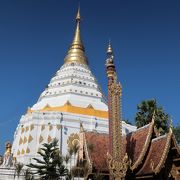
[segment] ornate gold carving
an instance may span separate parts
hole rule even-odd
[[[43,124],[41,127],[41,131],[43,131],[45,129],[45,125]]]
[[[23,144],[25,144],[27,142],[27,138],[25,137],[24,136]]]
[[[22,127],[21,134],[23,134],[25,130],[24,127]]]
[[[39,143],[42,143],[44,139],[43,138],[40,134],[39,141]]]
[[[20,154],[20,150],[18,150],[17,155],[18,157]]]
[[[109,148],[110,153],[108,153],[107,157],[107,161],[109,169],[110,175],[117,180],[125,179],[126,173],[131,163],[126,153],[124,157],[122,155],[122,109],[121,104],[122,88],[120,84],[121,83],[117,83],[117,78],[116,73],[115,66],[113,62],[113,52],[111,46],[109,45],[107,53],[108,57],[106,64],[108,80],[108,84],[109,108],[109,124],[110,128],[109,137],[109,144],[110,150]]]
[[[26,154],[29,154],[30,153],[30,149],[28,147],[26,150]]]
[[[150,143],[151,142],[151,138],[153,133],[154,125],[154,116],[152,119],[152,123],[151,121],[149,129],[145,143],[141,152],[136,162],[132,165],[131,170],[135,170],[142,162],[147,151]]]
[[[92,174],[92,161],[91,163],[90,158],[87,145],[86,138],[84,136],[85,136],[83,132],[84,148],[85,156],[87,161],[88,167],[88,171],[86,176],[88,176],[91,172]]]
[[[178,179],[179,174],[180,176],[179,172],[174,164],[173,163],[172,168],[170,174],[170,176],[171,174],[174,179]]]
[[[87,107],[87,108],[91,109],[95,109],[94,108],[90,103]]]
[[[22,156],[24,153],[25,155],[25,152],[23,148],[21,151]]]
[[[57,124],[56,127],[59,131],[60,130],[62,126],[63,125]]]
[[[51,136],[48,136],[48,142],[49,144],[52,140]]]
[[[28,138],[28,143],[30,143],[33,139],[33,138],[30,134]]]
[[[67,141],[68,147],[69,148],[73,147],[75,145],[79,145],[79,135],[76,133],[72,133],[69,137]]]
[[[20,136],[19,144],[20,146],[23,142],[23,141],[21,137]]]
[[[130,162],[127,154],[127,152],[124,157],[121,161],[114,159],[109,153],[108,156],[108,164],[110,172],[110,173],[115,179],[116,180],[120,180],[124,178],[125,178],[126,174],[127,171],[130,165],[131,161]]]
[[[30,129],[31,132],[34,128],[34,124],[31,124]]]
[[[83,160],[83,158],[84,152],[83,154],[84,150],[84,147],[83,149],[84,143],[84,132],[80,132],[79,137],[79,149],[78,156],[79,160]]]
[[[53,127],[50,123],[49,127],[49,131],[50,131],[54,128]]]
[[[10,142],[6,142],[5,145],[5,151],[4,156],[10,156],[11,154],[11,152],[12,146]]]
[[[154,164],[153,160],[150,165],[152,169],[155,174],[158,174],[164,165],[165,162],[167,158],[167,154],[168,155],[171,144],[172,136],[172,131],[173,133],[172,128],[170,128],[170,130],[168,134],[167,135],[167,139],[165,147],[163,153],[159,162],[157,166],[154,168],[153,164]]]
[[[26,127],[26,133],[29,129],[29,126]]]
[[[68,100],[65,104],[65,105],[72,106],[72,105]]]
[[[80,122],[80,132],[84,132],[84,129],[83,124],[84,123]]]

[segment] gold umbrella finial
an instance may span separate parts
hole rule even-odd
[[[111,39],[109,39],[109,45],[108,43],[107,53],[108,55],[112,55],[113,53],[111,42]]]
[[[88,61],[86,56],[85,53],[85,49],[83,43],[81,39],[80,26],[81,18],[80,11],[80,7],[79,5],[76,17],[76,28],[73,40],[71,45],[68,51],[67,55],[64,60],[66,64],[67,63],[78,63],[88,65]]]

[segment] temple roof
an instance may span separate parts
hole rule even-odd
[[[176,143],[175,139],[173,139],[173,134],[171,129],[168,134],[158,137],[154,137],[154,122],[152,121],[151,123],[141,128],[134,132],[130,133],[123,137],[123,151],[124,149],[123,155],[127,153],[132,162],[131,167],[132,172],[135,172],[136,176],[142,176],[152,174],[158,174],[161,170],[165,163],[172,144],[174,144],[173,147],[176,151],[176,157],[179,158],[180,156],[179,148]],[[84,132],[86,144],[94,146],[89,154],[90,162],[94,171],[99,170],[102,172],[108,172],[107,157],[109,137],[107,134],[101,134],[94,132]]]
[[[167,151],[166,147],[168,135],[164,135],[166,136],[161,136],[163,137],[153,139],[151,144],[150,149],[144,164],[140,171],[136,174],[139,175],[152,174],[153,172],[153,170],[157,169],[155,168],[160,168],[160,164],[162,156],[165,151]]]
[[[139,129],[136,131],[125,136],[123,136],[123,148],[125,151],[123,152],[124,156],[126,151],[132,161],[133,169],[134,169],[139,165],[141,160],[149,145],[151,139],[153,128],[154,123],[150,123],[150,124],[144,127]],[[100,169],[104,171],[108,171],[108,168],[106,160],[107,156],[108,148],[108,135],[106,134],[101,134],[93,132],[85,132],[85,137],[87,144],[92,144],[93,146],[93,150],[91,153],[90,159],[92,164],[95,169]]]

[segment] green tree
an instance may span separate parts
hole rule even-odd
[[[179,125],[173,129],[174,133],[175,136],[178,144],[180,144],[180,125]]]
[[[138,111],[135,118],[136,125],[138,128],[143,126],[151,122],[153,114],[154,112],[155,118],[155,126],[158,131],[159,134],[165,134],[168,130],[169,115],[168,114],[164,112],[163,108],[159,106],[158,105],[156,101],[157,100],[144,100],[146,101],[142,101],[137,107]]]
[[[30,170],[30,168],[28,168],[24,170],[24,180],[34,180],[34,178]]]
[[[132,125],[132,123],[127,119],[123,119],[123,121],[127,124]]]
[[[44,143],[43,146],[38,153],[41,157],[40,159],[36,158],[32,158],[36,161],[36,163],[32,163],[27,167],[33,168],[37,171],[34,173],[40,175],[41,179],[44,180],[55,180],[59,179],[60,176],[65,176],[68,174],[68,170],[63,164],[63,158],[60,154],[60,152],[58,146],[58,140],[54,139],[51,143]]]
[[[14,178],[14,180],[17,175],[18,180],[23,170],[23,166],[25,166],[21,163],[16,163],[15,165],[15,169]]]

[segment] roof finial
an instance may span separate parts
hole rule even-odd
[[[112,47],[111,44],[111,39],[109,39],[109,43],[108,47],[107,52],[108,55],[112,55],[113,53]]]
[[[86,55],[85,56],[85,51],[83,43],[81,39],[80,26],[81,19],[80,12],[80,5],[79,5],[76,17],[76,28],[73,40],[71,45],[68,51],[67,56],[66,56],[64,61],[66,62],[64,63],[78,63],[88,65],[88,61]]]
[[[76,21],[79,22],[81,21],[80,10],[80,5],[79,3],[78,11],[76,17]]]
[[[170,128],[174,129],[173,128],[173,119],[171,115],[170,120]]]

